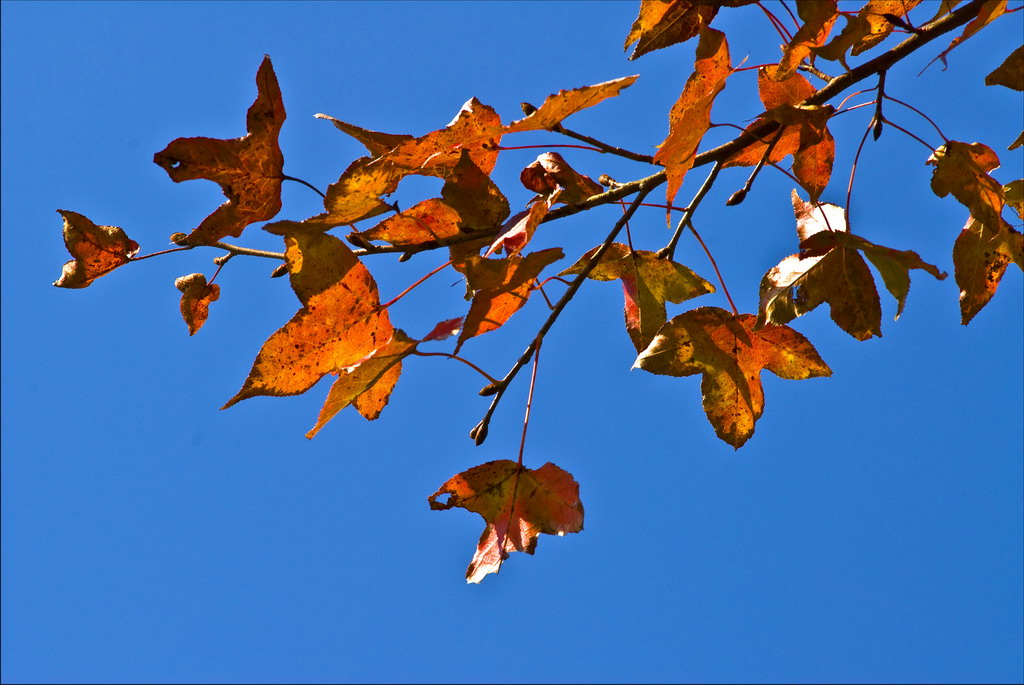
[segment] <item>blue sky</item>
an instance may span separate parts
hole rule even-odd
[[[542,538],[535,556],[516,555],[478,587],[462,577],[483,524],[475,513],[429,511],[425,498],[453,474],[490,459],[515,458],[527,382],[524,373],[500,407],[484,447],[466,438],[487,407],[478,376],[440,358],[413,360],[379,420],[369,424],[348,409],[308,442],[327,383],[298,398],[255,398],[218,412],[240,386],[262,341],[295,313],[298,301],[267,260],[235,258],[217,278],[223,289],[205,328],[190,339],[178,313],[177,275],[212,270],[213,251],[198,250],[128,266],[77,292],[52,288],[66,258],[57,208],[123,227],[148,252],[166,248],[169,233],[190,230],[224,199],[213,182],[172,183],[151,157],[177,136],[240,137],[262,55],[271,54],[288,113],[281,139],[286,173],[325,188],[363,148],[312,114],[322,112],[374,130],[419,134],[444,126],[472,95],[511,119],[552,92],[638,73],[641,79],[619,97],[572,117],[567,126],[648,154],[667,133],[667,113],[692,69],[693,43],[627,61],[621,44],[637,11],[637,2],[373,3],[56,3],[2,3],[2,570],[3,682],[498,681],[1021,681],[1024,676],[1021,272],[1012,266],[992,303],[966,328],[959,324],[956,284],[916,272],[905,312],[894,324],[895,303],[883,292],[883,338],[858,343],[833,325],[824,307],[794,322],[835,372],[831,378],[792,383],[765,373],[766,411],[749,443],[737,452],[717,439],[701,410],[699,381],[629,371],[635,354],[622,325],[619,285],[588,282],[545,340],[526,453],[528,467],[552,461],[576,476],[587,511],[584,533]],[[1004,163],[994,176],[1005,183],[1021,176],[1022,151],[1006,152],[1022,121],[1021,94],[982,81],[1020,41],[1022,13],[1004,17],[950,54],[950,66],[917,73],[948,41],[937,41],[888,74],[887,91],[925,110],[951,139],[990,144]],[[951,273],[951,245],[967,216],[961,204],[931,194],[925,148],[892,129],[862,154],[853,200],[853,231],[886,247],[911,249]],[[762,273],[796,249],[789,178],[768,169],[739,208],[721,206],[747,174],[726,171],[696,219],[742,311],[755,311]],[[394,319],[414,336],[465,310],[461,288],[447,271],[395,306]],[[464,353],[494,374],[504,374],[547,314],[537,300],[500,330],[467,343]],[[728,34],[734,63],[776,61],[778,40],[760,11],[726,10],[713,24]],[[567,266],[606,234],[618,211],[610,207],[543,227],[534,245],[565,247]],[[822,200],[843,204],[851,158],[871,109],[836,118],[837,170]],[[713,120],[740,124],[758,113],[754,70],[734,75],[715,105]],[[366,261],[388,298],[446,259],[430,253],[398,265],[390,256]],[[651,173],[647,166],[578,150],[561,151],[580,172],[627,180]],[[503,152],[495,177],[514,205],[530,199],[517,175],[541,150]],[[652,209],[631,223],[635,243],[656,250],[667,240],[661,211]],[[319,197],[297,184],[285,184],[283,218],[302,219],[319,211]],[[409,179],[396,196],[405,207],[438,192],[437,179]],[[683,240],[677,258],[710,280],[714,275],[696,244]],[[930,142],[939,138],[922,118],[894,108],[890,116]],[[239,243],[278,251],[280,240],[251,226]],[[523,134],[521,144],[568,143],[552,134]],[[696,171],[679,194],[692,197],[705,173]],[[704,148],[732,135],[717,128]],[[727,306],[716,294],[698,303]]]

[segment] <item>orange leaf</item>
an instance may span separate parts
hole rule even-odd
[[[956,47],[1000,16],[1006,11],[1007,0],[988,0],[981,5],[975,19],[966,25],[961,35],[954,38],[946,49],[930,62],[928,66],[937,59],[941,60],[945,68],[947,64],[946,56]]]
[[[620,243],[612,243],[601,259],[589,273],[588,278],[602,281],[621,280],[625,298],[624,312],[627,332],[638,352],[647,347],[667,319],[665,302],[681,303],[698,296],[716,291],[713,286],[688,268],[671,260],[658,258],[654,252],[641,250],[631,251],[629,247]],[[558,275],[563,276],[581,273],[600,246],[587,251],[573,266]]]
[[[698,146],[710,124],[710,114],[713,102],[718,93],[724,88],[726,79],[732,72],[727,41],[724,33],[710,29],[702,29],[696,53],[694,71],[688,79],[680,96],[670,112],[670,131],[654,158],[654,162],[665,167],[668,179],[667,198],[670,203],[681,186],[685,174],[692,167]]]
[[[846,67],[845,54],[852,50],[852,55],[858,55],[881,42],[892,33],[894,26],[885,16],[904,17],[910,9],[919,4],[922,0],[870,0],[855,16],[843,15],[847,22],[842,32],[826,45],[810,48],[815,55],[831,61],[839,60]]]
[[[519,178],[525,187],[541,195],[549,195],[559,187],[563,189],[556,201],[567,204],[577,204],[593,196],[604,192],[604,188],[589,177],[581,174],[573,169],[561,155],[555,152],[548,152],[539,155],[535,161],[523,169]]]
[[[717,307],[702,307],[674,317],[662,327],[648,348],[639,355],[634,366],[657,374],[676,376],[702,375],[703,407],[718,437],[738,449],[750,438],[765,407],[760,372],[766,369],[785,379],[798,380],[831,375],[831,371],[808,340],[787,326],[770,326],[757,331],[754,316],[749,314],[734,315]]]
[[[396,246],[411,247],[451,237],[459,233],[460,218],[458,213],[445,202],[437,197],[418,203],[409,209],[388,218],[369,229],[350,234],[349,241],[361,243],[370,240],[381,240]]]
[[[1019,91],[1024,91],[1024,44],[1007,57],[1002,64],[985,77],[985,85],[1001,85]]]
[[[407,134],[389,134],[368,130],[339,120],[326,114],[319,113],[314,115],[317,118],[328,120],[332,122],[336,128],[353,137],[365,146],[373,157],[379,157],[406,141],[413,140],[414,136]]]
[[[488,573],[497,573],[510,552],[534,553],[540,534],[562,535],[583,531],[584,509],[579,497],[579,486],[570,474],[550,462],[535,470],[526,468],[510,460],[497,460],[474,467],[451,478],[427,499],[432,510],[445,510],[458,507],[480,514],[487,524],[466,574],[468,583],[479,583]],[[447,501],[437,501],[447,495]]]
[[[492,108],[473,98],[465,103],[453,121],[444,128],[402,143],[380,158],[411,173],[439,176],[445,179],[460,160],[462,150],[466,150],[475,165],[487,175],[493,170],[498,154],[497,148],[502,134],[500,118]]]
[[[501,231],[484,255],[486,257],[504,250],[507,255],[515,255],[521,252],[529,242],[537,228],[549,210],[552,198],[547,201],[539,200],[533,201],[528,209],[513,216],[502,226]],[[557,197],[557,193],[552,197]]]
[[[549,129],[557,125],[567,117],[583,109],[593,106],[610,97],[618,95],[620,91],[633,83],[639,77],[635,75],[569,90],[561,90],[556,94],[548,96],[540,107],[523,119],[512,122],[504,129],[504,133],[514,133],[518,132]]]
[[[283,158],[278,142],[278,136],[286,116],[280,90],[269,57],[265,57],[257,74],[258,97],[247,112],[247,136],[238,139],[178,138],[154,156],[154,162],[165,169],[174,182],[206,178],[219,183],[228,199],[188,235],[189,244],[211,244],[228,235],[238,237],[248,224],[273,218],[280,211]]]
[[[951,141],[936,150],[927,160],[927,164],[935,165],[931,185],[934,193],[942,198],[951,193],[962,204],[970,210],[971,215],[993,230],[997,230],[1002,221],[1000,217],[1005,200],[1001,184],[986,173],[1000,166],[998,156],[986,145],[979,143],[969,144],[955,141]]]
[[[956,282],[960,288],[960,305],[963,325],[967,325],[993,297],[1010,262],[1015,263],[1024,271],[1024,236],[1004,222],[1000,229],[992,230],[972,217],[967,223],[954,244],[953,255]]]
[[[182,292],[180,307],[182,316],[189,330],[189,336],[194,335],[203,325],[208,317],[210,303],[219,299],[220,291],[220,286],[216,284],[207,284],[206,277],[201,273],[195,273],[175,279],[175,287]]]
[[[811,54],[812,50],[824,44],[838,15],[836,0],[797,0],[797,12],[804,22],[785,49],[774,76],[775,80],[785,80],[795,73],[800,63]]]
[[[441,192],[443,200],[458,213],[461,220],[460,229],[467,232],[488,230],[498,226],[509,216],[510,210],[508,201],[494,182],[473,161],[467,151],[463,150],[459,160],[447,177]]]
[[[525,305],[531,293],[532,283],[543,269],[564,256],[561,248],[551,248],[523,256],[515,255],[500,259],[490,259],[477,256],[468,257],[462,263],[453,263],[454,267],[466,276],[468,287],[473,293],[471,306],[455,348],[457,353],[467,339],[498,329],[516,312]]]
[[[633,60],[646,53],[688,40],[697,35],[701,29],[707,27],[722,6],[735,7],[753,3],[757,0],[642,0],[639,14],[632,26],[624,46],[624,50],[637,41],[637,45],[628,59]]]
[[[767,113],[784,105],[797,105],[815,92],[813,85],[802,74],[796,73],[787,79],[776,81],[774,76],[778,68],[775,64],[759,68],[758,73],[759,95],[766,112],[747,128],[747,130],[761,125],[768,118]],[[748,145],[725,160],[722,167],[741,166],[753,166],[759,163],[775,134],[773,133],[764,139]],[[767,161],[776,164],[788,155],[796,153],[800,145],[800,126],[787,128],[775,143]]]
[[[261,395],[284,396],[304,393],[324,375],[356,364],[391,339],[393,330],[386,310],[380,309],[377,286],[369,272],[342,241],[319,230],[296,222],[281,221],[265,228],[285,238],[285,254],[292,287],[303,306],[287,324],[270,336],[261,349],[243,386],[224,408],[250,397]]]
[[[64,220],[63,234],[66,247],[74,259],[64,264],[61,276],[52,285],[67,288],[83,288],[88,286],[96,279],[129,262],[139,252],[139,245],[128,237],[122,228],[111,226],[98,226],[84,216],[75,212],[66,210],[57,210]]]

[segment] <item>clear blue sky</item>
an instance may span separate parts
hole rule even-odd
[[[792,383],[765,373],[766,411],[749,443],[738,452],[717,439],[701,410],[698,378],[666,378],[629,370],[635,355],[622,325],[620,287],[589,282],[544,343],[526,465],[555,461],[579,480],[587,517],[583,534],[541,539],[536,556],[517,555],[477,587],[462,578],[483,523],[474,513],[429,511],[425,498],[451,475],[485,461],[516,456],[527,377],[504,399],[486,444],[475,448],[466,434],[486,409],[479,378],[456,362],[414,359],[379,421],[368,424],[348,409],[312,441],[306,441],[328,384],[297,398],[256,398],[218,412],[241,384],[261,343],[299,307],[285,279],[268,280],[270,261],[236,258],[217,279],[223,290],[206,327],[191,340],[179,315],[175,277],[198,270],[211,275],[213,251],[198,250],[125,267],[79,292],[52,288],[66,256],[57,208],[123,227],[148,252],[166,247],[169,233],[190,230],[224,198],[207,180],[173,184],[151,158],[176,136],[241,136],[261,56],[271,54],[289,115],[281,137],[286,172],[325,188],[363,149],[313,113],[325,113],[375,130],[419,134],[441,127],[474,95],[508,119],[557,90],[639,73],[635,86],[566,123],[615,144],[649,153],[667,132],[667,113],[692,69],[693,43],[627,61],[621,47],[639,3],[84,3],[2,3],[2,488],[2,677],[4,682],[389,681],[1021,681],[1024,657],[1022,622],[1022,277],[1012,266],[994,300],[967,329],[959,324],[956,285],[915,271],[906,311],[894,324],[894,302],[883,292],[883,338],[859,343],[833,326],[824,307],[794,322],[834,370],[833,378]],[[1004,183],[1021,176],[1022,156],[1004,149],[1021,130],[1022,95],[981,81],[1020,41],[1023,12],[1002,19],[950,54],[950,66],[916,74],[949,40],[937,42],[889,74],[888,91],[928,112],[952,140],[987,142],[1004,160],[995,177]],[[853,200],[853,232],[896,249],[912,249],[951,273],[951,245],[967,216],[961,205],[930,193],[927,149],[889,129],[863,153]],[[697,220],[742,311],[755,311],[761,275],[796,247],[788,178],[768,169],[743,206],[721,206],[747,175],[736,169],[714,188]],[[393,316],[413,336],[465,310],[461,288],[447,272],[405,300]],[[463,352],[495,374],[504,374],[546,314],[537,300],[500,331],[467,343]],[[725,11],[714,24],[728,33],[734,62],[776,60],[778,40],[760,11]],[[565,246],[565,267],[602,239],[619,211],[609,208],[542,228],[536,247]],[[836,173],[822,199],[842,204],[853,151],[871,113],[869,107],[835,119]],[[712,119],[740,124],[757,113],[754,70],[730,78]],[[382,256],[367,261],[388,298],[446,258],[423,254],[402,265]],[[581,172],[626,180],[648,174],[648,167],[582,151],[562,151]],[[504,152],[495,176],[515,205],[530,198],[516,179],[535,151]],[[657,250],[667,239],[661,211],[652,209],[633,222],[634,241]],[[285,184],[283,219],[317,213],[320,198],[298,184]],[[438,192],[436,179],[410,179],[396,195],[405,207]],[[890,116],[935,145],[939,136],[915,114],[893,108]],[[683,241],[679,259],[709,279],[714,275],[695,243]],[[281,240],[253,226],[239,243],[278,250]],[[689,176],[679,198],[690,198],[705,173]],[[568,142],[547,134],[526,134],[521,143]],[[718,128],[704,147],[732,134]],[[698,303],[727,306],[716,294]]]

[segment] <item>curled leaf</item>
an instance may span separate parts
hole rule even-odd
[[[968,144],[956,141],[951,141],[935,150],[926,163],[935,166],[931,182],[932,191],[941,198],[951,193],[958,201],[969,209],[972,216],[993,230],[998,230],[1002,220],[1000,216],[1005,201],[1001,184],[986,173],[999,167],[999,158],[990,148],[981,143]]]
[[[576,204],[582,202],[590,197],[604,192],[604,188],[589,177],[581,174],[573,169],[561,155],[555,152],[548,152],[540,155],[521,172],[520,179],[525,187],[541,195],[548,195],[561,188],[557,201],[568,204]]]
[[[1024,271],[1024,235],[1006,224],[994,231],[972,217],[958,236],[953,249],[954,275],[960,290],[961,323],[966,326],[993,297],[1010,263],[1015,263]]]
[[[220,289],[219,284],[208,284],[205,276],[201,273],[194,273],[175,279],[175,286],[182,294],[180,305],[180,311],[189,331],[190,336],[195,334],[203,325],[208,317],[210,303],[219,299]]]
[[[121,227],[109,226],[98,226],[84,216],[75,212],[66,210],[57,210],[64,220],[63,234],[66,247],[74,259],[64,264],[61,275],[52,285],[65,288],[83,288],[88,286],[96,279],[129,262],[139,252],[139,245],[128,237]]]

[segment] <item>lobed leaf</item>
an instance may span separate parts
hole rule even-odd
[[[855,56],[864,52],[881,42],[892,33],[894,25],[886,16],[902,18],[922,0],[871,0],[855,15],[843,15],[846,22],[844,29],[827,44],[819,47],[811,46],[811,52],[816,56],[832,61],[839,61],[848,69],[845,58],[847,51]]]
[[[355,244],[363,244],[367,241],[378,240],[400,247],[412,247],[430,243],[457,235],[460,231],[461,219],[457,211],[440,198],[432,198],[421,202],[406,210],[387,218],[367,230],[352,233],[347,238]]]
[[[78,289],[88,287],[96,279],[129,262],[139,252],[139,245],[128,237],[122,228],[113,226],[98,226],[85,216],[69,210],[57,210],[64,220],[63,233],[64,241],[68,252],[75,258],[64,264],[61,275],[52,285],[58,287]]]

